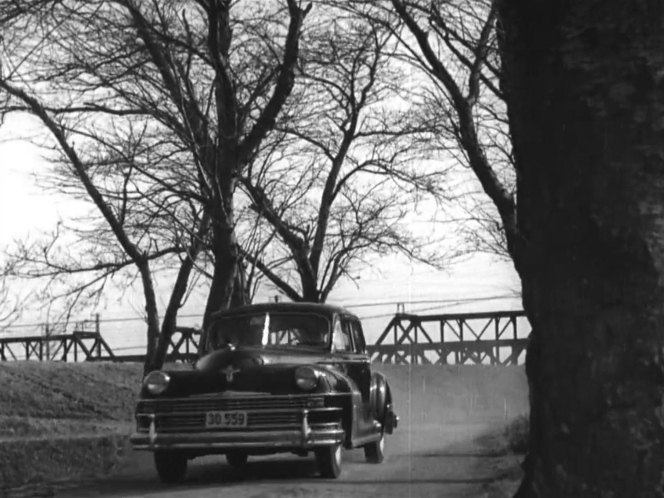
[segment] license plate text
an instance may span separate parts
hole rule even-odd
[[[207,428],[226,428],[230,427],[234,428],[239,427],[247,427],[247,414],[243,411],[212,411],[206,413],[206,417],[205,424]]]

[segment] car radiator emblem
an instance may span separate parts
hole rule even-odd
[[[235,374],[239,372],[239,369],[235,369],[232,365],[229,365],[228,367],[222,370],[222,371],[225,375],[226,380],[229,384],[233,381],[234,377]]]

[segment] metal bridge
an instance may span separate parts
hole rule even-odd
[[[76,323],[72,333],[54,333],[46,326],[44,335],[37,335],[17,337],[0,337],[0,360],[5,361],[27,360],[50,361],[69,361],[90,360],[102,357],[113,358],[113,352],[101,335],[99,317],[98,314],[94,320],[84,321]]]
[[[523,311],[500,311],[496,312],[420,315],[398,312],[391,320],[374,345],[367,347],[373,361],[398,364],[472,364],[515,365],[524,363],[530,325]],[[116,355],[102,337],[99,328],[99,316],[95,321],[83,322],[71,334],[50,334],[25,337],[0,337],[0,361],[25,360],[54,361],[145,361],[145,355]],[[195,360],[201,333],[196,328],[178,327],[170,340],[166,361],[170,362]]]
[[[495,312],[422,315],[396,313],[374,345],[367,347],[374,361],[385,363],[410,364],[473,364],[514,365],[524,363],[526,346],[531,327],[523,311],[501,311]]]
[[[108,361],[141,362],[145,361],[145,354],[139,355],[116,355],[101,335],[99,315],[93,320],[85,321],[76,323],[73,332],[52,334],[47,326],[45,335],[38,335],[15,337],[0,337],[0,361],[36,360],[41,361]],[[199,330],[194,328],[186,327],[177,327],[169,343],[166,361],[173,362],[194,361],[198,349]]]

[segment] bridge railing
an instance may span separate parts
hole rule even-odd
[[[146,354],[130,355],[115,354],[112,349],[102,336],[99,329],[99,321],[93,330],[84,330],[84,325],[78,324],[73,332],[67,333],[13,337],[0,337],[0,361],[36,360],[41,361],[104,361],[143,362]],[[198,351],[199,333],[198,329],[187,327],[177,327],[170,340],[166,361],[171,362],[181,362],[194,360]]]
[[[200,329],[191,327],[177,327],[170,339],[165,360],[167,363],[182,362],[193,362],[197,357],[198,347],[200,339]],[[120,355],[116,355],[112,358],[102,356],[94,359],[100,361],[142,362],[146,359],[146,354]]]
[[[525,360],[525,352],[530,331],[530,325],[523,311],[499,311],[495,312],[418,315],[398,312],[391,320],[373,346],[367,347],[374,361],[385,363],[416,364],[478,364],[511,365],[522,364]]]
[[[113,352],[101,335],[99,316],[94,319],[75,323],[73,332],[68,333],[64,331],[54,333],[54,329],[47,326],[43,335],[35,335],[15,337],[0,337],[0,360],[5,361],[28,360],[51,361],[69,361],[90,360],[104,356],[110,359],[114,357]]]

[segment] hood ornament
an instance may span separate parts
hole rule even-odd
[[[226,382],[231,383],[232,382],[236,373],[240,372],[240,370],[235,368],[231,365],[229,365],[229,366],[222,370],[220,371],[225,374]]]

